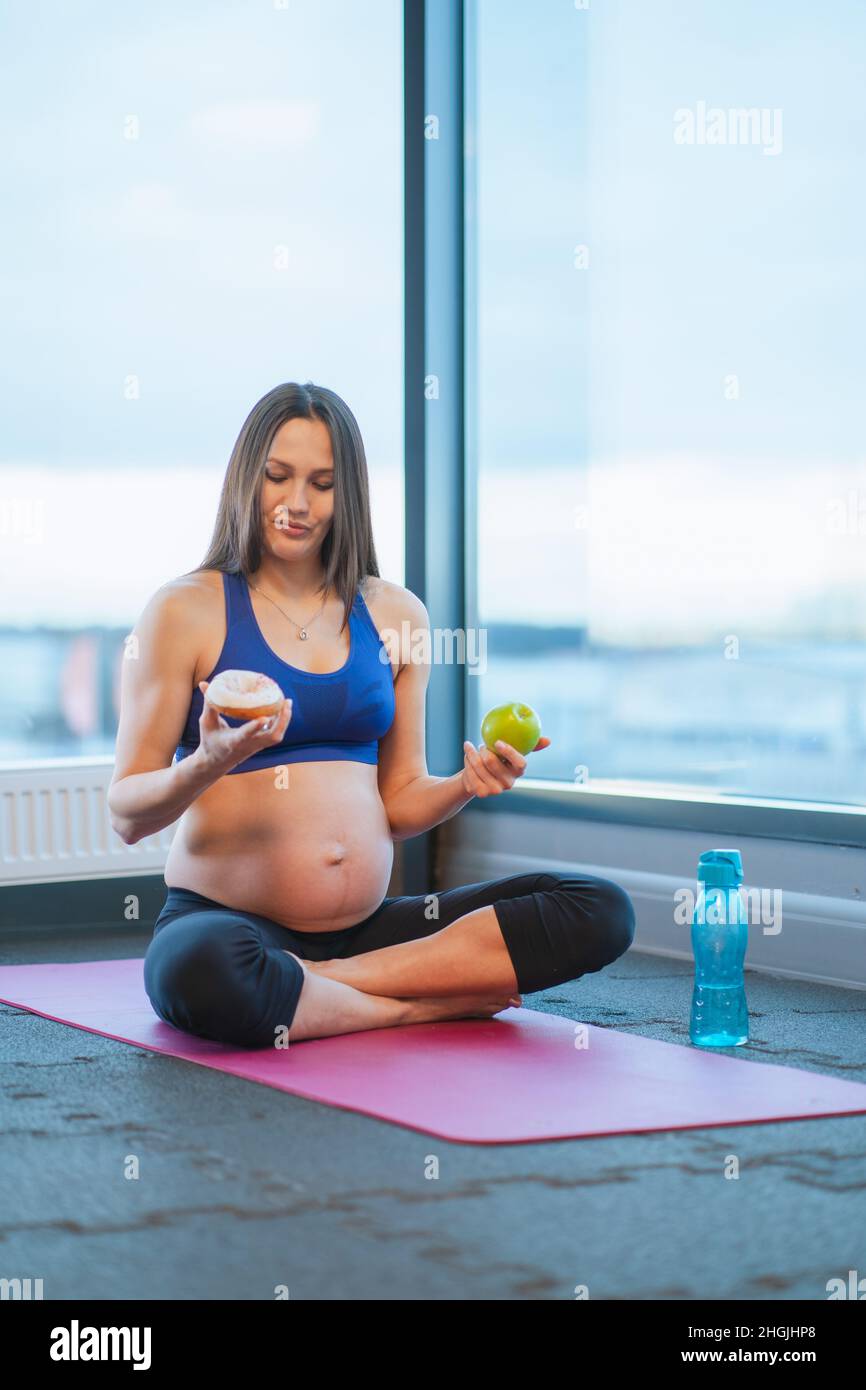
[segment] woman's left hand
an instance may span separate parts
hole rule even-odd
[[[516,780],[524,774],[527,766],[526,758],[510,745],[500,740],[496,744],[497,752],[493,752],[484,744],[477,750],[469,740],[464,743],[464,768],[462,772],[462,785],[467,794],[480,797],[498,794],[511,788]],[[536,752],[550,745],[550,739],[542,736],[531,751]]]

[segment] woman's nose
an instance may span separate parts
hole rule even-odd
[[[304,515],[308,509],[306,490],[303,485],[299,484],[284,494],[281,500],[284,507],[294,516]]]

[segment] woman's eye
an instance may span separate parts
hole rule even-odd
[[[274,476],[273,474],[266,470],[265,475],[267,479],[275,483],[280,483],[285,481],[285,477]],[[333,483],[328,483],[326,484],[313,484],[317,489],[322,491],[331,490],[333,486]]]

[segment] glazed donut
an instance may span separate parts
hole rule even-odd
[[[221,715],[246,720],[279,714],[283,703],[283,693],[275,681],[263,674],[251,671],[229,669],[218,673],[208,685],[205,696],[208,701]]]

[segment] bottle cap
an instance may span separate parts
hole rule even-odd
[[[740,851],[732,848],[722,848],[707,851],[700,856],[697,874],[698,881],[708,886],[735,887],[742,883],[743,873]]]

